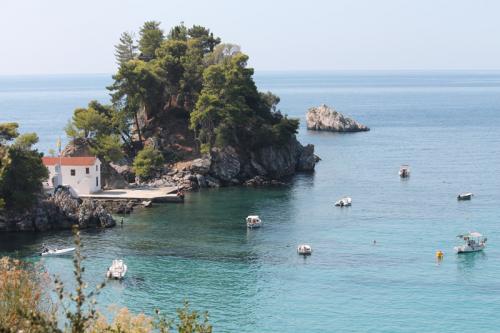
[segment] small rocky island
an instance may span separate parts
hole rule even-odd
[[[306,116],[307,122],[307,129],[310,130],[324,131],[341,132],[353,132],[370,131],[369,127],[359,123],[353,119],[349,118],[338,112],[334,109],[324,104],[318,107],[313,107],[309,109]]]

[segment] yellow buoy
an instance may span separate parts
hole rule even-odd
[[[436,258],[438,259],[442,259],[444,255],[444,253],[440,250],[439,249],[436,253]]]

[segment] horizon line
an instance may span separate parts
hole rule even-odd
[[[427,69],[261,69],[259,70],[254,68],[254,75],[258,73],[299,73],[330,72],[332,73],[337,72],[350,72],[354,73],[369,72],[489,72],[487,71],[496,72],[500,72],[500,68],[493,68],[473,69],[467,68],[445,69],[441,68]],[[115,74],[111,72],[68,72],[64,73],[18,73],[6,74],[0,73],[0,77],[13,77],[56,76],[84,76],[107,75],[111,76]]]

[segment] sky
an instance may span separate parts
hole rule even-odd
[[[360,0],[253,0],[249,1],[225,0],[141,0],[3,0],[0,9],[0,75],[41,74],[111,73],[116,70],[113,47],[123,31],[137,31],[145,20],[160,20],[165,31],[182,22],[189,26],[195,24],[207,26],[224,41],[239,44],[244,52],[250,56],[250,65],[257,70],[368,70],[500,69],[500,0]]]

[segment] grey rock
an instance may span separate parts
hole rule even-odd
[[[313,107],[309,109],[306,116],[307,124],[307,129],[314,130],[340,132],[350,132],[369,131],[368,127],[359,123],[352,119],[344,116],[333,108],[328,107],[328,106],[324,104],[318,107]]]
[[[207,182],[204,176],[200,174],[195,174],[197,182],[199,188],[206,188],[208,186],[207,183]]]
[[[227,146],[222,149],[218,148],[213,148],[211,151],[211,155],[212,161],[210,170],[210,174],[214,177],[226,182],[228,182],[232,179],[237,176],[240,171],[240,165],[239,157],[234,148],[230,146]]]
[[[115,220],[99,201],[87,199],[83,201],[72,197],[70,191],[66,188],[58,188],[52,196],[48,197],[39,197],[33,208],[27,211],[21,212],[2,212],[0,215],[0,231],[40,231],[60,229],[68,229],[77,224],[80,228],[101,227],[111,227],[115,225]]]
[[[211,188],[217,188],[221,186],[221,184],[219,180],[215,178],[210,176],[206,176],[205,178],[207,183],[207,186]]]
[[[251,163],[254,168],[257,166],[256,171],[258,175],[274,179],[279,179],[293,175],[298,171],[313,171],[315,166],[316,160],[314,153],[314,145],[303,146],[298,142],[296,138],[292,138],[286,145],[282,145],[278,147],[274,146],[270,146],[264,147],[257,151],[251,154]],[[265,169],[265,173],[261,171]]]
[[[200,158],[193,160],[189,168],[191,172],[198,174],[205,175],[209,173],[212,161],[211,161],[210,157],[202,157],[204,158]]]
[[[315,166],[315,165],[318,161],[319,157],[314,154],[314,145],[308,144],[308,145],[304,146],[300,152],[297,165],[297,171],[310,171],[314,170]]]

